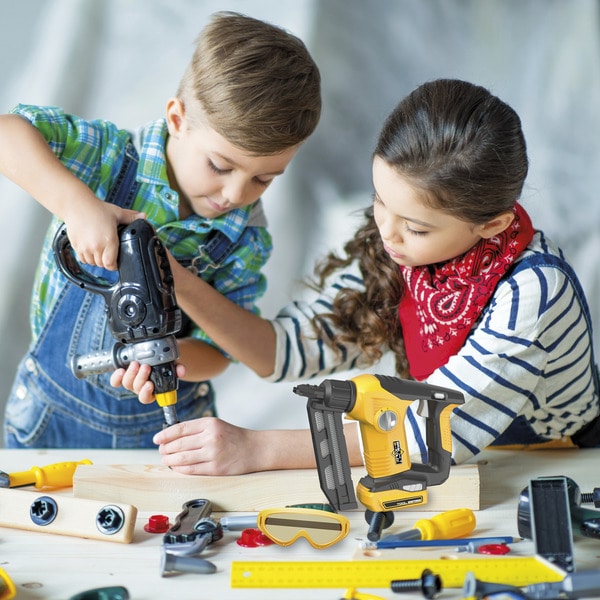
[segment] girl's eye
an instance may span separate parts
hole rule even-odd
[[[407,223],[405,223],[405,227],[406,231],[412,235],[419,236],[424,236],[428,234],[430,232],[426,231],[421,231],[415,230],[410,228]]]
[[[216,166],[211,160],[208,160],[208,165],[211,170],[215,173],[219,175],[227,174],[231,170],[227,169],[221,169]]]

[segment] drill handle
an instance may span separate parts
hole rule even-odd
[[[108,303],[114,287],[117,284],[99,276],[94,275],[83,268],[76,258],[75,254],[67,234],[66,225],[63,224],[56,233],[53,242],[53,251],[56,263],[63,274],[71,283],[85,290],[104,296]]]

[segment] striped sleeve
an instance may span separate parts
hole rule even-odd
[[[598,413],[598,399],[594,386],[590,323],[586,315],[587,307],[576,282],[555,262],[543,259],[519,270],[500,284],[482,317],[461,351],[428,378],[429,383],[459,389],[464,395],[466,403],[456,409],[451,418],[454,460],[458,463],[467,460],[489,445],[511,425],[515,418],[522,415],[537,434],[546,439],[558,439],[576,432]],[[414,446],[409,450],[414,453],[422,450],[422,419],[414,416]]]
[[[265,379],[272,382],[305,380],[318,376],[326,377],[335,373],[361,367],[360,352],[355,346],[331,343],[334,333],[324,321],[325,334],[322,339],[317,337],[312,325],[313,318],[330,312],[333,300],[340,289],[349,287],[359,289],[363,286],[362,280],[355,272],[346,272],[333,279],[325,290],[315,298],[291,303],[279,312],[276,318],[272,321],[276,334],[277,345],[275,370],[273,374]]]

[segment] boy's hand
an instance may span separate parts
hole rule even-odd
[[[154,389],[154,385],[150,379],[151,370],[151,366],[134,361],[125,369],[122,368],[118,369],[111,375],[110,382],[113,387],[123,387],[133,392],[137,395],[140,402],[144,404],[149,404],[155,401]],[[181,380],[185,375],[185,367],[179,363],[177,366],[177,375]]]
[[[81,210],[72,210],[65,222],[70,242],[81,263],[105,268],[111,270],[116,270],[118,266],[117,262],[119,247],[117,229],[119,224],[128,224],[139,218],[144,218],[146,214],[123,208],[104,202],[85,203],[85,208]]]

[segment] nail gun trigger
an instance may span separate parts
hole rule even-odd
[[[418,406],[416,411],[418,415],[424,418],[428,418],[431,416],[430,413],[429,409],[430,407],[428,401],[423,399],[419,399],[418,402]]]

